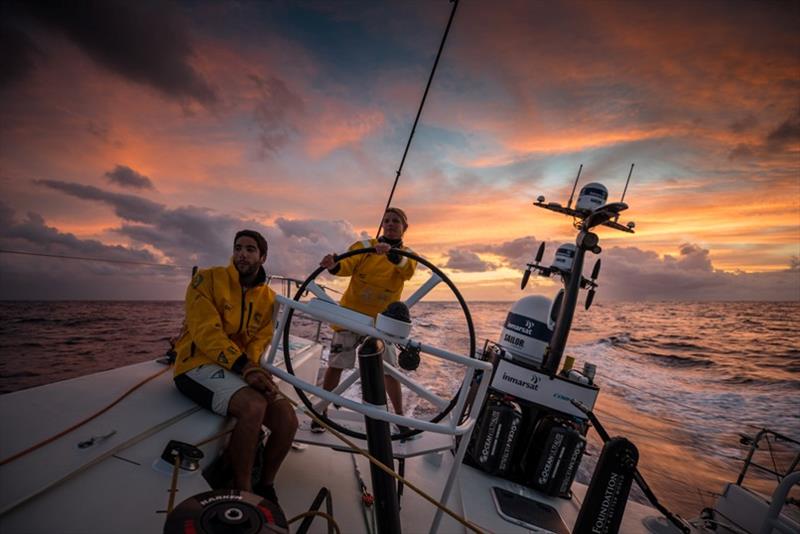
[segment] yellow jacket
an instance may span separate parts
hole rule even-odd
[[[257,365],[261,355],[273,336],[273,314],[276,294],[266,283],[266,273],[260,268],[256,286],[245,289],[240,285],[239,274],[234,265],[226,267],[215,267],[198,271],[187,289],[185,302],[186,312],[186,327],[175,348],[177,354],[174,372],[177,376],[203,364],[214,363],[240,374],[248,359]]]
[[[373,317],[385,310],[388,304],[400,300],[405,281],[413,276],[418,262],[401,255],[401,261],[396,265],[389,261],[386,255],[370,254],[363,254],[350,257],[339,262],[339,269],[333,273],[338,276],[351,276],[350,282],[339,303],[344,307],[349,308]],[[373,247],[379,242],[375,239],[356,242],[347,251]],[[403,246],[401,250],[413,252],[410,248]]]

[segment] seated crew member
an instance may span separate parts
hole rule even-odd
[[[376,254],[356,255],[337,262],[334,254],[327,254],[319,264],[336,276],[350,276],[350,282],[340,301],[342,306],[373,317],[386,309],[389,304],[400,299],[405,281],[409,280],[414,274],[418,262],[390,251],[393,247],[412,252],[403,243],[402,238],[408,227],[406,214],[399,208],[389,207],[384,215],[382,225],[383,234],[377,239],[359,241],[350,246],[348,251],[372,247],[376,248]],[[356,333],[334,326],[334,335],[332,340],[328,365],[323,378],[323,388],[332,391],[339,383],[343,369],[350,369],[354,367],[359,337]],[[393,377],[385,375],[385,385],[388,396],[396,412],[403,415],[401,384]],[[393,344],[387,344],[383,359],[396,368],[397,355]],[[311,427],[313,432],[321,432],[325,429],[313,420]]]
[[[186,298],[186,329],[176,345],[175,384],[182,393],[200,405],[218,414],[237,418],[226,453],[232,469],[234,489],[253,492],[278,504],[273,484],[278,469],[290,449],[297,427],[297,420],[292,406],[284,397],[280,396],[270,374],[259,365],[260,357],[273,337],[275,293],[266,283],[264,265],[269,247],[263,236],[254,230],[241,230],[235,236],[231,264],[226,267],[215,267],[198,271],[187,289]],[[253,488],[251,478],[262,423],[271,431],[263,452],[263,468],[260,482]]]

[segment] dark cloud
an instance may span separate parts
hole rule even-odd
[[[791,144],[800,142],[800,108],[798,108],[791,116],[768,134],[766,140],[767,149],[773,151],[778,151],[782,150]]]
[[[290,117],[302,114],[305,108],[303,100],[297,95],[291,91],[283,80],[273,77],[266,79],[256,75],[248,76],[255,84],[259,92],[259,99],[254,111],[254,117],[259,130],[259,139],[262,155],[275,152],[287,142],[294,131]]]
[[[10,21],[5,19],[3,11],[0,9],[0,88],[4,87],[19,79],[24,78],[35,66],[38,57],[42,53],[25,32],[9,25]]]
[[[506,265],[512,268],[521,269],[525,268],[526,264],[532,262],[535,257],[541,242],[536,240],[534,236],[526,236],[498,244],[478,245],[473,245],[470,249],[480,252],[492,253],[501,257]],[[554,254],[556,245],[552,242],[548,248],[552,248]]]
[[[769,301],[800,300],[800,277],[789,269],[780,272],[732,273],[718,270],[713,267],[708,250],[693,244],[685,244],[680,247],[680,254],[676,257],[668,255],[660,257],[653,252],[631,247],[627,248],[617,247],[607,249],[602,253],[603,267],[599,280],[600,286],[598,294],[610,299],[635,300],[758,300]]]
[[[154,189],[153,184],[149,177],[141,174],[127,166],[121,165],[117,165],[114,169],[105,173],[106,178],[111,182],[124,187],[128,187],[136,189]]]
[[[601,255],[603,265],[599,280],[601,288],[598,295],[611,300],[762,300],[767,301],[790,300],[800,300],[800,261],[794,256],[784,272],[732,273],[715,269],[711,260],[710,251],[696,244],[685,243],[679,246],[679,254],[660,256],[654,252],[632,247],[612,247],[605,249]],[[530,236],[495,245],[475,245],[470,248],[475,251],[492,253],[501,257],[503,265],[520,270],[535,257],[539,244]],[[560,243],[548,242],[542,264],[548,265]],[[585,263],[587,269],[594,264],[594,256],[590,254]]]
[[[96,200],[112,206],[116,214],[123,219],[135,222],[149,222],[163,212],[164,206],[143,198],[133,195],[108,192],[93,186],[52,180],[39,180],[34,182],[85,200]]]
[[[459,271],[470,272],[482,272],[495,270],[497,266],[492,263],[482,260],[476,253],[465,249],[451,249],[446,254],[448,260],[444,267]]]
[[[358,238],[351,225],[345,221],[303,220],[278,219],[274,228],[253,220],[237,218],[202,207],[185,206],[172,209],[134,195],[108,192],[95,187],[59,181],[40,181],[39,184],[81,199],[110,205],[123,222],[119,227],[110,230],[131,240],[139,248],[107,246],[96,240],[83,240],[48,226],[40,215],[30,213],[24,222],[14,222],[14,210],[0,202],[0,244],[3,248],[111,259],[161,263],[165,262],[188,267],[173,274],[171,285],[159,285],[157,291],[139,279],[119,282],[139,287],[139,292],[125,298],[180,298],[185,288],[185,274],[191,264],[203,267],[227,264],[231,255],[233,237],[238,230],[251,227],[265,235],[271,247],[266,269],[271,273],[298,277],[311,273],[325,253],[344,250]],[[0,264],[3,281],[0,298],[123,298],[98,291],[90,282],[95,275],[119,275],[125,267],[113,264],[94,263],[73,267],[60,278],[47,270],[46,281],[37,294],[20,295],[13,285],[5,282],[13,279],[18,287],[36,287],[26,276],[24,270]],[[43,268],[31,270],[30,276],[43,276]],[[72,294],[78,285],[86,292],[82,295]],[[110,283],[109,278],[104,281],[99,284],[106,288]],[[87,280],[86,285],[77,284],[76,279]],[[129,295],[122,290],[115,295]]]
[[[749,114],[732,122],[729,126],[730,131],[734,133],[743,133],[751,130],[758,125],[758,120],[755,115]]]
[[[219,99],[210,84],[191,64],[194,53],[188,31],[175,6],[171,3],[147,1],[131,2],[120,0],[108,0],[97,2],[66,2],[41,0],[17,3],[17,7],[54,30],[62,33],[76,44],[98,64],[130,80],[153,87],[168,97],[183,101],[193,100],[205,106],[212,106]]]
[[[278,218],[275,222],[277,226],[285,236],[307,240],[314,244],[325,243],[331,243],[336,247],[336,251],[343,249],[353,242],[354,231],[351,224],[343,220],[335,221],[313,220],[291,220],[283,218]]]
[[[754,157],[755,153],[753,147],[747,144],[741,143],[731,150],[728,156],[729,160],[748,159]]]
[[[0,255],[0,299],[109,299],[164,298],[164,289],[185,283],[189,273],[188,269],[178,267],[168,268],[145,265],[141,263],[164,263],[147,249],[108,245],[93,239],[81,239],[70,233],[61,232],[56,228],[47,225],[42,216],[35,212],[15,220],[13,210],[0,202],[0,247],[6,250],[51,255],[47,257],[8,253]],[[110,262],[78,261],[64,256],[106,259]],[[177,292],[169,296],[176,298],[180,296]]]

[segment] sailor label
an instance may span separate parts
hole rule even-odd
[[[523,347],[525,343],[523,339],[513,336],[509,334],[505,334],[504,337],[504,341],[505,341],[517,347]]]

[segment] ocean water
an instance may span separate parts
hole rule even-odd
[[[577,369],[588,361],[598,366],[595,381],[601,388],[595,411],[611,435],[625,436],[636,444],[640,452],[640,470],[663,504],[686,517],[695,517],[702,507],[711,505],[724,483],[735,480],[746,450],[739,444],[740,434],[753,435],[764,426],[800,440],[800,303],[723,303],[667,302],[663,303],[596,303],[588,313],[580,309],[576,314],[566,353],[575,357]],[[182,302],[138,302],[0,302],[0,394],[6,393],[163,356],[181,325]],[[412,309],[414,338],[461,353],[468,352],[468,338],[462,312],[457,303],[422,302]],[[445,398],[453,395],[462,379],[457,369],[435,358],[424,357],[422,365],[411,376]],[[480,348],[486,338],[496,342],[511,303],[480,302],[469,304]],[[601,444],[593,430],[589,431],[589,451],[578,478],[587,483]],[[405,411],[424,415],[431,412],[430,406],[410,392],[404,392]],[[775,478],[752,470],[747,480],[760,491],[771,491]],[[317,326],[298,316],[291,331],[300,335],[314,335]],[[778,465],[788,460],[788,452],[779,444],[772,445]],[[766,453],[756,458],[761,465],[770,466],[772,459]],[[330,329],[322,328],[322,339],[330,339]]]

